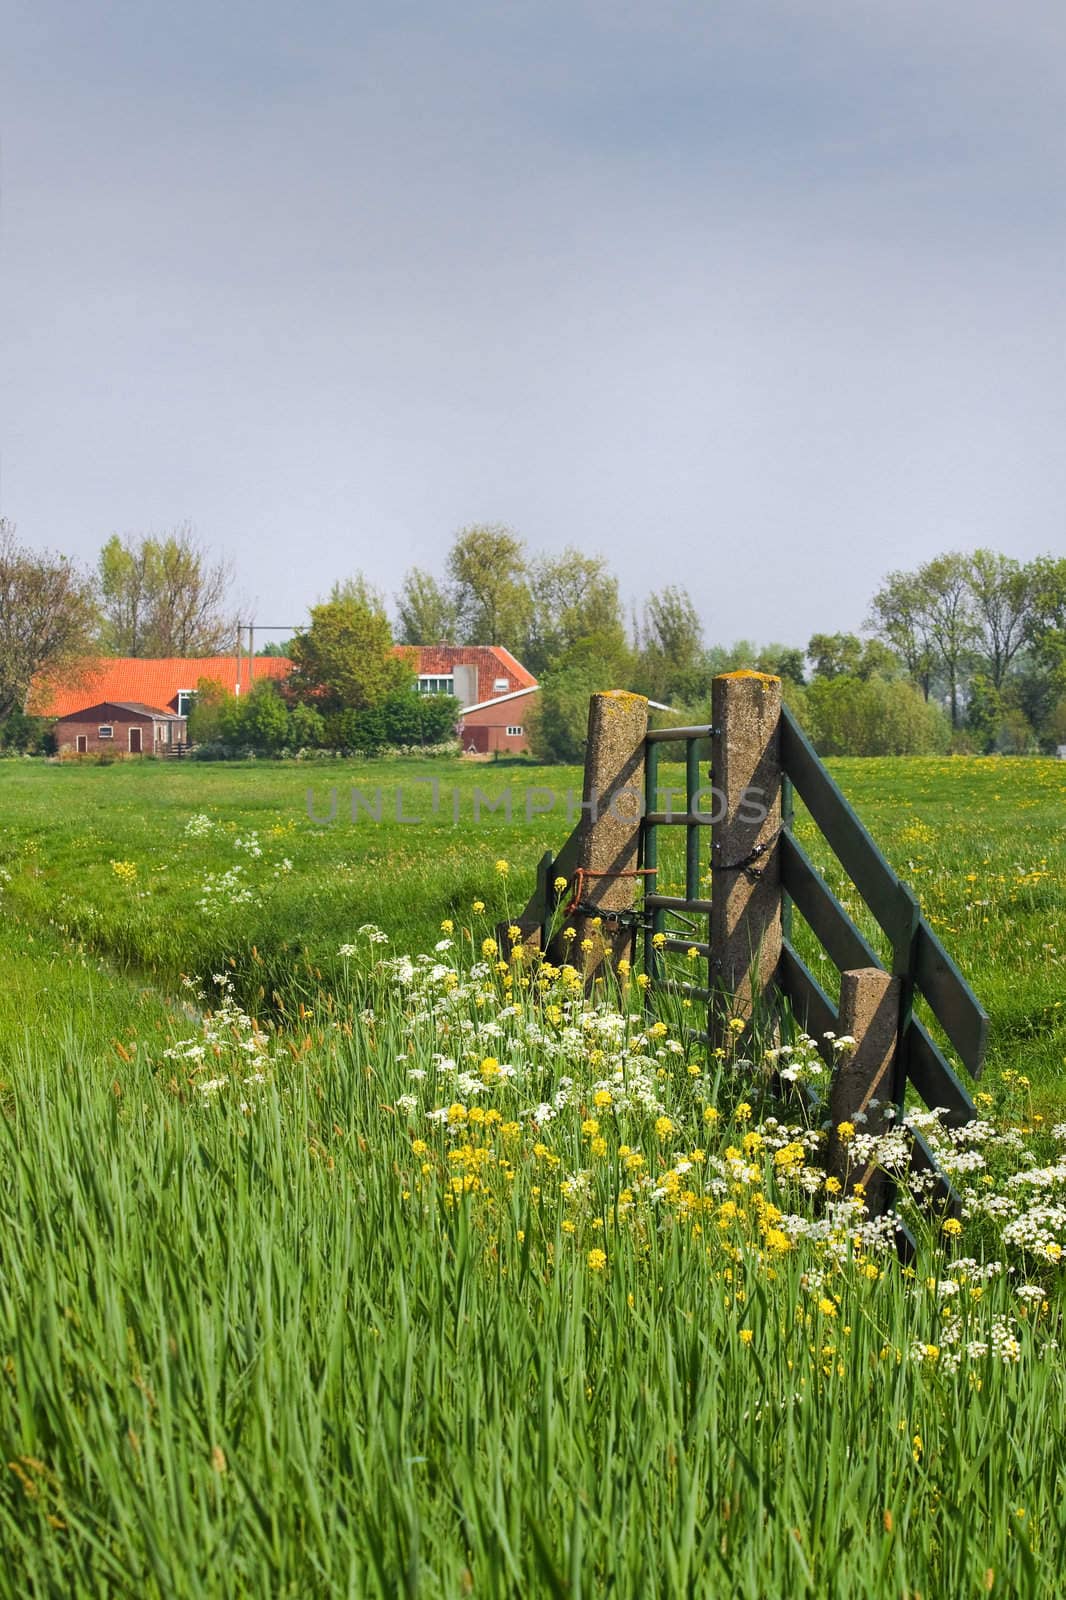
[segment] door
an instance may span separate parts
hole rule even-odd
[[[80,754],[87,753],[87,735],[80,734],[76,736],[76,753]]]
[[[141,753],[142,747],[142,731],[140,727],[136,726],[131,726],[129,730],[129,747],[130,753]]]

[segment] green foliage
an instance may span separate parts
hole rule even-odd
[[[531,750],[536,760],[546,763],[576,763],[583,760],[587,736],[590,695],[615,685],[604,681],[604,676],[593,661],[564,663],[545,677],[528,717],[527,728]]]
[[[532,610],[524,543],[509,529],[499,524],[478,524],[463,529],[455,538],[446,562],[462,643],[506,645],[526,638]]]
[[[325,730],[328,745],[348,752],[374,755],[385,749],[437,745],[453,738],[460,705],[452,696],[419,694],[409,689],[391,695],[378,705],[358,711],[347,710],[327,719]]]
[[[758,1243],[719,1226],[720,1202],[743,1198],[738,1184],[686,1219],[649,1192],[697,1144],[681,1187],[711,1197],[725,1140],[745,1141],[732,1067],[714,1088],[642,1050],[678,1123],[665,1144],[640,1108],[596,1110],[610,1158],[592,1155],[584,1092],[515,1147],[483,1124],[458,1132],[409,1120],[404,1096],[447,1106],[455,1093],[437,1007],[403,1008],[401,984],[338,955],[368,919],[386,926],[385,956],[431,948],[454,917],[456,946],[473,948],[531,892],[534,862],[570,830],[561,813],[536,826],[453,827],[452,793],[466,808],[485,768],[445,762],[440,816],[421,829],[347,818],[347,788],[401,785],[402,763],[314,768],[140,764],[62,769],[6,764],[0,1029],[6,1136],[0,1143],[5,1225],[0,1337],[11,1358],[0,1415],[6,1477],[0,1519],[8,1591],[39,1595],[411,1595],[689,1595],[849,1597],[1054,1595],[1066,1557],[1063,1432],[1062,1283],[1043,1264],[972,1287],[961,1261],[922,1229],[911,1275],[845,1241],[835,1262],[791,1250],[768,1262]],[[1010,1121],[1037,1142],[1062,1108],[1065,763],[885,759],[836,763],[833,771],[895,866],[906,872],[992,1014],[992,1055],[980,1088],[998,1094],[1004,1066],[1033,1078]],[[237,1026],[201,1059],[179,974],[226,971],[259,1016],[261,1044]],[[201,883],[244,862],[257,899],[212,922],[197,911]],[[649,1184],[632,1183],[634,1228],[619,1227],[620,1138],[648,1153]],[[1021,1361],[962,1353],[1001,1316],[1018,1325]],[[336,825],[316,827],[304,809],[307,784],[343,795]],[[783,1200],[767,1150],[754,1194],[801,1212],[803,1196]],[[451,1198],[465,1167],[504,1192]],[[544,1072],[545,1099],[576,1065],[562,1049]],[[589,1028],[582,1065],[599,1079],[605,1038]],[[706,1134],[700,1105],[715,1094],[729,1135]],[[1017,1295],[1022,1278],[1047,1287],[1047,1310]],[[529,1065],[511,1045],[512,1017],[492,1054]],[[258,863],[234,848],[254,830],[265,848]],[[575,1167],[595,1170],[567,1196],[559,1184]],[[529,783],[559,786],[559,774],[528,771]]]
[[[194,698],[187,720],[188,742],[200,745],[213,744],[222,739],[223,720],[228,716],[228,708],[235,698],[217,680],[200,679],[197,684]]]
[[[907,682],[841,676],[832,678],[816,678],[805,690],[805,705],[808,730],[821,756],[845,754],[862,756],[931,754],[947,750],[951,731],[939,707],[925,702],[919,691]]]
[[[254,684],[250,691],[239,699],[240,717],[240,742],[265,753],[274,754],[290,742],[289,713],[271,680],[263,680]]]
[[[326,734],[325,720],[318,710],[304,703],[297,703],[291,709],[289,717],[288,743],[294,750],[320,748],[325,744]]]
[[[326,716],[348,710],[357,711],[377,707],[391,694],[407,687],[413,681],[410,665],[393,653],[390,625],[382,602],[358,580],[335,590],[332,599],[312,608],[310,628],[298,634],[292,645],[293,673],[286,688],[297,699],[309,700]]]
[[[529,581],[532,611],[528,632],[519,652],[525,665],[540,678],[574,653],[586,641],[596,641],[590,647],[596,655],[617,665],[627,661],[628,649],[617,578],[611,573],[605,560],[570,547],[555,555],[537,557],[531,562]]]
[[[400,642],[412,645],[432,645],[455,641],[459,631],[458,609],[452,594],[430,573],[416,567],[406,573],[397,602]]]
[[[640,691],[653,699],[672,704],[676,699],[693,699],[697,683],[706,679],[702,624],[688,591],[678,585],[669,585],[660,591],[651,593],[645,601],[642,623],[638,629],[638,656],[637,683]]]
[[[184,526],[161,538],[149,536],[121,539],[114,534],[102,548],[98,563],[102,649],[113,654],[138,657],[209,656],[231,648],[237,623],[227,608],[233,573],[225,561],[212,561],[204,547],[197,543],[189,526]]]
[[[812,635],[806,651],[811,660],[813,673],[816,678],[830,679],[841,676],[850,676],[865,680],[874,677],[893,678],[899,676],[901,669],[900,657],[879,639],[863,639],[852,633],[818,634]]]
[[[0,722],[26,707],[32,686],[42,702],[52,687],[76,684],[92,654],[97,619],[92,584],[65,558],[19,545],[14,525],[0,518]]]
[[[52,725],[48,719],[30,716],[20,711],[12,711],[0,724],[0,754],[53,754],[55,749],[55,739],[51,730]]]

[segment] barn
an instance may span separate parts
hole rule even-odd
[[[54,729],[57,752],[61,756],[109,753],[122,756],[160,754],[184,746],[187,740],[187,719],[170,712],[136,702],[103,701],[70,712],[57,720]]]

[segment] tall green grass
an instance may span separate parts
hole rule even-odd
[[[410,1196],[404,1175],[417,1172],[405,1123],[390,1110],[406,1082],[408,1035],[380,998],[373,1035],[317,1021],[270,1081],[239,1098],[198,1096],[164,1059],[112,1066],[23,1049],[0,1139],[4,1271],[0,1283],[3,1593],[70,1595],[581,1595],[878,1596],[1054,1593],[1066,1554],[1062,1356],[1011,1367],[986,1357],[972,1383],[899,1358],[917,1328],[912,1279],[890,1270],[875,1286],[845,1264],[836,1316],[812,1323],[799,1259],[784,1258],[769,1280],[738,1267],[734,1284],[708,1269],[701,1243],[680,1229],[613,1235],[609,1272],[597,1272],[553,1230],[544,1238],[527,1185],[516,1186],[512,1216],[486,1229],[469,1206]],[[988,1285],[983,1311],[1009,1307],[1006,1279]],[[916,1275],[943,1273],[941,1256],[925,1243]]]

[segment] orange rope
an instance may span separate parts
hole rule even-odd
[[[656,875],[658,868],[650,868],[622,870],[596,870],[579,867],[574,874],[574,889],[570,900],[564,911],[564,917],[570,917],[575,907],[582,901],[585,880],[595,878],[634,878],[639,876]]]

